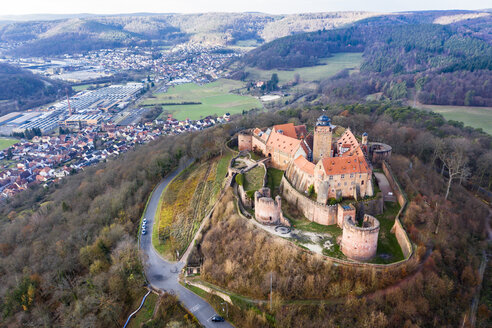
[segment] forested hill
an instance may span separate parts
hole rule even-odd
[[[362,12],[348,12],[309,13],[282,15],[275,15],[260,13],[211,13],[189,14],[136,14],[105,16],[82,16],[68,17],[59,16],[35,17],[26,21],[27,17],[19,17],[19,21],[3,21],[0,15],[0,41],[12,44],[12,54],[23,56],[40,56],[87,51],[95,49],[137,45],[168,45],[188,41],[218,45],[240,45],[255,46],[283,37],[301,33],[347,27],[362,21],[368,24],[393,24],[398,23],[417,24],[438,22],[442,24],[453,22],[475,22],[481,19],[486,19],[489,14],[485,12],[453,11],[413,12],[397,14]],[[475,26],[469,26],[468,30],[478,33]],[[482,31],[483,36],[490,35],[490,31]],[[11,20],[16,17],[6,17]]]
[[[430,19],[431,13],[427,13],[420,16],[420,21],[413,16],[403,15],[376,17],[361,21],[348,28],[332,30],[323,30],[281,38],[250,51],[241,60],[242,66],[251,66],[263,69],[291,69],[318,64],[321,58],[325,58],[340,52],[363,52],[363,61],[358,74],[350,74],[346,71],[322,82],[319,90],[330,99],[340,99],[352,101],[360,100],[371,94],[380,93],[389,98],[396,99],[412,98],[426,104],[481,106],[492,106],[492,40],[491,36],[492,16],[486,13],[475,18],[459,20],[462,14]]]
[[[30,72],[4,63],[0,63],[0,116],[14,110],[30,108],[38,106],[55,100],[58,94],[66,88],[65,84],[59,81],[52,80],[33,74]]]
[[[492,48],[489,42],[457,26],[434,24],[420,24],[390,20],[385,17],[380,17],[361,22],[349,28],[333,30],[322,30],[315,32],[295,35],[275,40],[249,52],[243,59],[244,64],[265,69],[286,69],[316,65],[320,58],[325,58],[340,52],[364,52],[364,61],[362,70],[386,73],[414,72],[423,71],[431,68],[444,71],[488,69],[492,69]],[[492,18],[488,18],[488,23],[492,22]]]

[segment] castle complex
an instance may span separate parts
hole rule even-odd
[[[269,159],[269,166],[285,171],[281,184],[282,196],[290,203],[295,204],[307,219],[325,225],[336,224],[344,231],[339,245],[341,250],[348,258],[360,261],[370,260],[376,253],[379,229],[379,221],[372,216],[365,214],[361,223],[357,223],[355,206],[351,205],[330,206],[331,200],[351,199],[358,200],[374,194],[372,182],[372,166],[368,159],[378,161],[386,159],[391,155],[391,146],[375,143],[369,146],[367,133],[363,134],[360,142],[348,128],[336,141],[333,135],[335,127],[327,116],[322,115],[318,118],[312,134],[308,132],[305,125],[295,125],[291,123],[278,125],[263,130],[258,128],[240,133],[238,137],[238,147],[240,151],[253,151],[261,154]],[[280,195],[272,200],[269,188],[263,188],[254,195],[255,217],[262,224],[285,224],[286,221],[282,215]]]
[[[270,158],[270,166],[286,171],[286,176],[298,191],[306,192],[312,185],[317,196],[317,203],[326,204],[330,198],[336,199],[345,198],[353,198],[357,199],[373,195],[372,176],[372,170],[366,159],[367,143],[367,134],[363,135],[362,146],[348,128],[335,144],[332,140],[333,127],[329,118],[323,115],[317,121],[313,136],[307,133],[306,125],[296,126],[292,123],[274,126],[264,131],[256,128],[251,135],[240,134],[238,140],[239,150],[250,150],[261,153],[265,156]]]

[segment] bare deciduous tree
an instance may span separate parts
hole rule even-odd
[[[445,200],[447,200],[451,186],[453,180],[458,178],[462,179],[467,177],[469,173],[469,170],[467,165],[468,161],[468,157],[466,155],[466,149],[459,142],[453,141],[446,147],[442,147],[438,152],[438,158],[443,162],[443,167],[447,168],[449,177],[445,196]]]

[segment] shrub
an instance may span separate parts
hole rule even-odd
[[[308,188],[308,196],[311,197],[314,193],[314,185],[311,184]]]
[[[244,175],[240,173],[241,174],[237,174],[235,177],[235,180],[238,185],[244,185]]]

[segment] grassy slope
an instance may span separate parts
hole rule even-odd
[[[0,138],[0,151],[8,148],[19,141],[19,140],[11,138]]]
[[[164,191],[159,202],[159,214],[156,218],[155,228],[153,230],[152,241],[154,246],[159,253],[168,258],[173,258],[174,254],[171,239],[167,238],[163,241],[159,236],[164,229],[168,229],[178,220],[184,220],[186,224],[180,226],[180,232],[173,231],[172,235],[177,236],[174,240],[175,246],[182,254],[186,248],[197,230],[203,217],[215,202],[218,196],[227,171],[227,166],[232,156],[228,151],[220,158],[216,158],[202,164],[195,163],[177,176],[168,186]]]
[[[435,112],[439,113],[443,115],[445,119],[449,120],[453,120],[463,122],[466,126],[470,126],[476,128],[480,128],[487,133],[492,135],[492,107],[483,107],[461,106],[433,105],[422,105],[421,108],[431,110]]]
[[[259,189],[263,186],[263,179],[265,172],[262,166],[257,166],[244,174],[244,189],[247,191],[255,190],[255,191]]]
[[[149,105],[162,104],[165,112],[163,115],[170,113],[179,120],[190,119],[199,119],[213,114],[222,115],[228,112],[232,114],[240,113],[244,110],[249,110],[253,108],[262,108],[261,102],[256,98],[249,96],[245,96],[229,93],[233,90],[244,88],[244,83],[238,81],[223,79],[202,86],[191,83],[179,85],[171,88],[165,93],[154,94],[155,98],[146,99],[143,104]],[[165,106],[166,103],[180,103],[182,102],[199,102],[202,104],[186,105],[173,105]]]
[[[282,70],[265,70],[249,67],[244,70],[249,73],[248,78],[250,80],[266,80],[270,79],[273,73],[277,73],[279,78],[279,83],[282,84],[291,81],[297,72],[300,76],[301,80],[308,81],[312,81],[324,79],[334,75],[340,71],[347,68],[358,68],[362,61],[362,53],[338,53],[332,57],[321,60],[322,64],[317,66],[300,68],[288,71]]]

